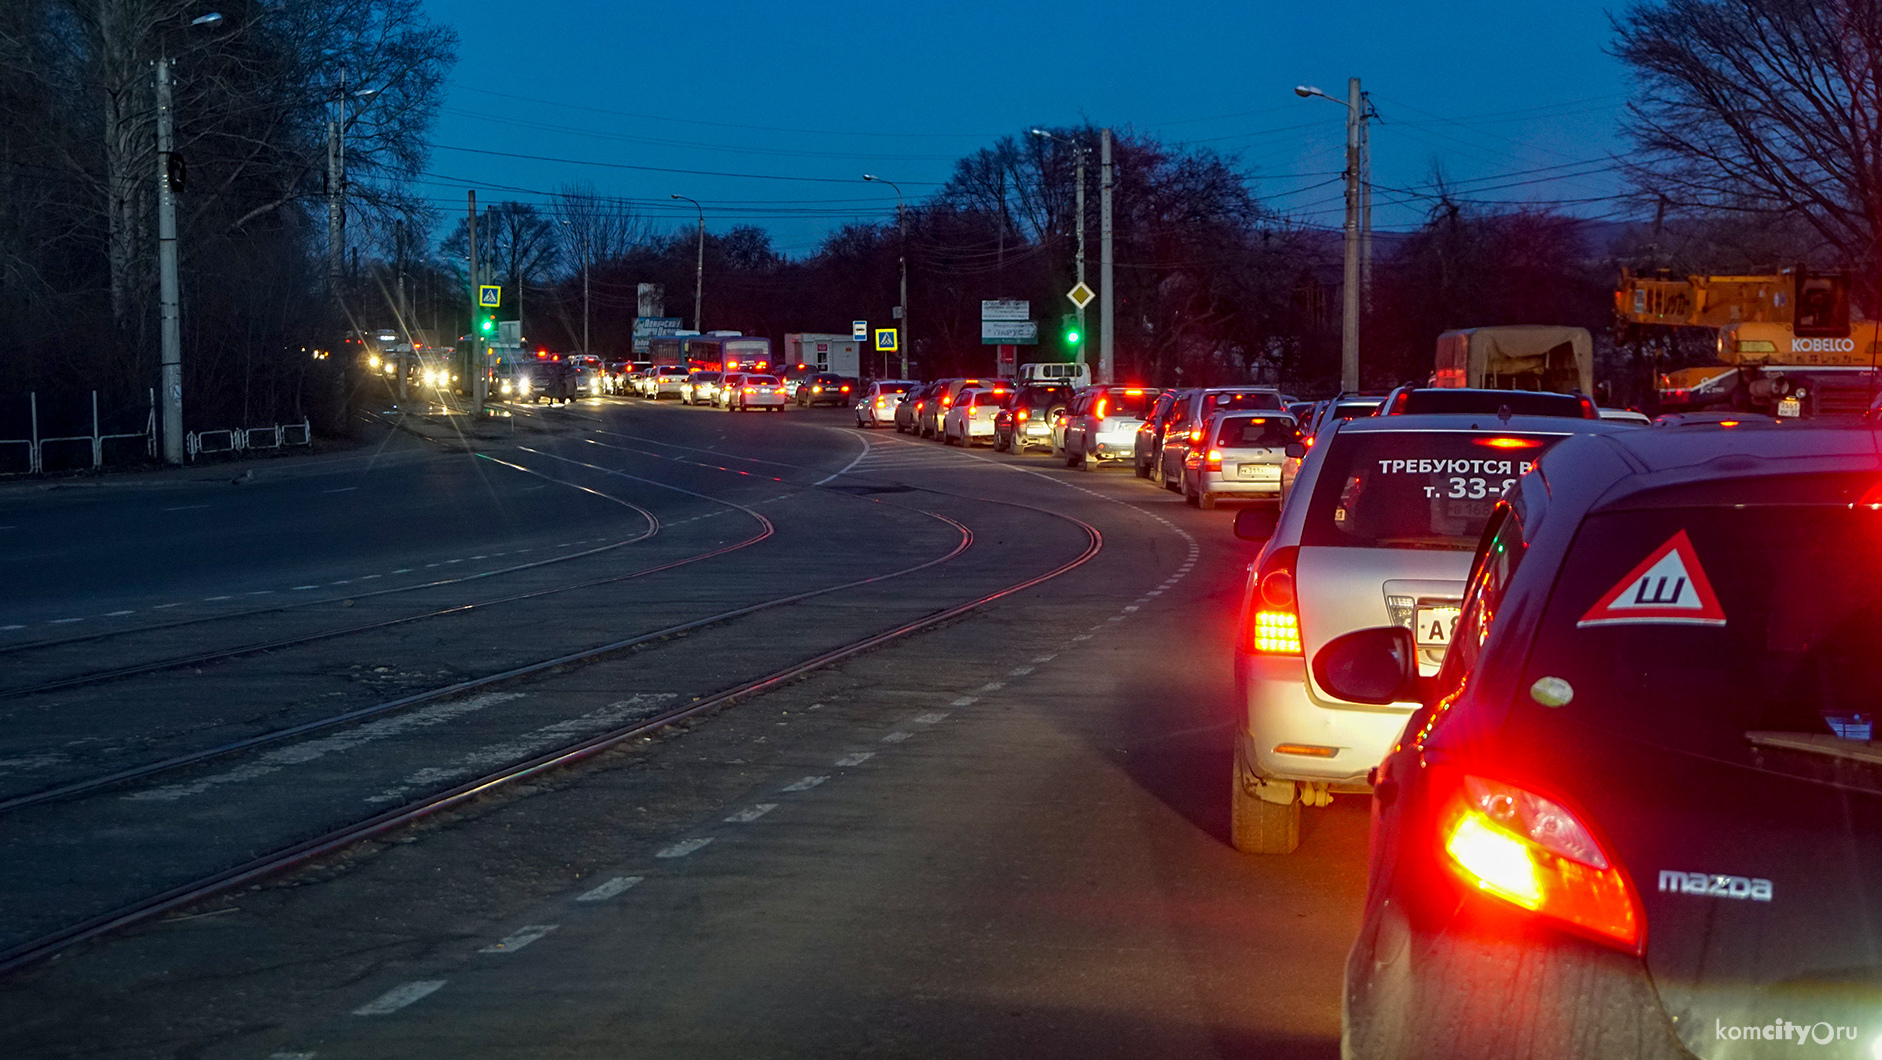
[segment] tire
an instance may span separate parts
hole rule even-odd
[[[1074,455],[1070,450],[1068,445],[1065,452],[1065,466],[1068,468],[1081,468],[1085,463],[1085,457],[1081,454]]]
[[[1007,445],[996,432],[995,438],[993,444],[993,448],[995,452],[1003,452],[1007,451]]]
[[[1146,480],[1149,476],[1149,471],[1147,466],[1134,458],[1133,463],[1133,469],[1135,477]]]
[[[1199,507],[1199,500],[1197,495],[1189,490],[1187,480],[1185,479],[1182,490],[1182,494],[1186,503],[1193,507]]]
[[[1217,504],[1217,499],[1215,494],[1204,492],[1197,495],[1197,504],[1200,509],[1206,511],[1215,509]]]
[[[1289,854],[1298,848],[1301,805],[1298,798],[1284,805],[1265,800],[1253,790],[1253,777],[1243,763],[1238,749],[1231,775],[1230,808],[1230,829],[1232,845],[1239,851],[1252,854]]]

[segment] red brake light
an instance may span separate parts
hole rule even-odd
[[[1527,449],[1539,447],[1543,444],[1540,440],[1511,437],[1474,438],[1474,444],[1501,449]]]
[[[1210,450],[1207,455],[1207,470],[1214,471],[1220,471],[1222,468],[1222,454],[1220,450]]]
[[[1100,421],[1104,419],[1106,410],[1107,402],[1107,398],[1100,398],[1094,408],[1094,415]]]
[[[1202,440],[1203,430],[1201,426],[1196,426],[1191,429],[1190,434],[1190,442],[1193,446]]]
[[[1145,392],[1140,389],[1127,389],[1124,393],[1128,396],[1140,396]]]
[[[1579,933],[1639,955],[1644,949],[1644,916],[1631,883],[1606,854],[1592,833],[1572,811],[1556,802],[1516,786],[1475,776],[1462,776],[1439,820],[1444,853],[1453,872],[1468,886],[1519,907],[1552,918]]]
[[[1028,418],[1028,412],[1024,408],[1015,412],[1015,418],[1018,420],[1023,421]]]
[[[1263,565],[1257,576],[1256,589],[1247,605],[1242,636],[1242,649],[1250,653],[1292,655],[1303,655],[1300,635],[1292,566],[1299,550],[1293,545],[1276,550]]]
[[[1584,419],[1599,419],[1599,412],[1591,398],[1583,395],[1580,399]]]

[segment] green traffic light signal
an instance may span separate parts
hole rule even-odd
[[[494,319],[488,315],[484,315],[481,319],[480,327],[481,331],[487,334],[494,331]]]
[[[1062,317],[1062,334],[1065,345],[1071,349],[1076,350],[1082,342],[1082,334],[1080,330],[1076,315],[1067,314]]]

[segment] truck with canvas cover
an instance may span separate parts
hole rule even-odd
[[[1434,386],[1443,387],[1593,393],[1593,345],[1590,333],[1584,328],[1546,325],[1515,325],[1452,330],[1442,333],[1437,340]]]

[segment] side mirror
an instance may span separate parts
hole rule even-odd
[[[1252,541],[1265,541],[1272,537],[1278,525],[1279,517],[1279,508],[1265,506],[1243,508],[1236,514],[1233,525],[1235,535],[1240,539]]]
[[[1306,453],[1306,447],[1304,443],[1298,442],[1293,442],[1285,446],[1284,453],[1287,458],[1294,459],[1301,459],[1305,457]]]
[[[1329,642],[1313,657],[1312,668],[1316,682],[1333,696],[1353,702],[1375,704],[1422,701],[1422,682],[1418,672],[1416,648],[1411,630],[1396,626],[1363,629],[1343,635]]]

